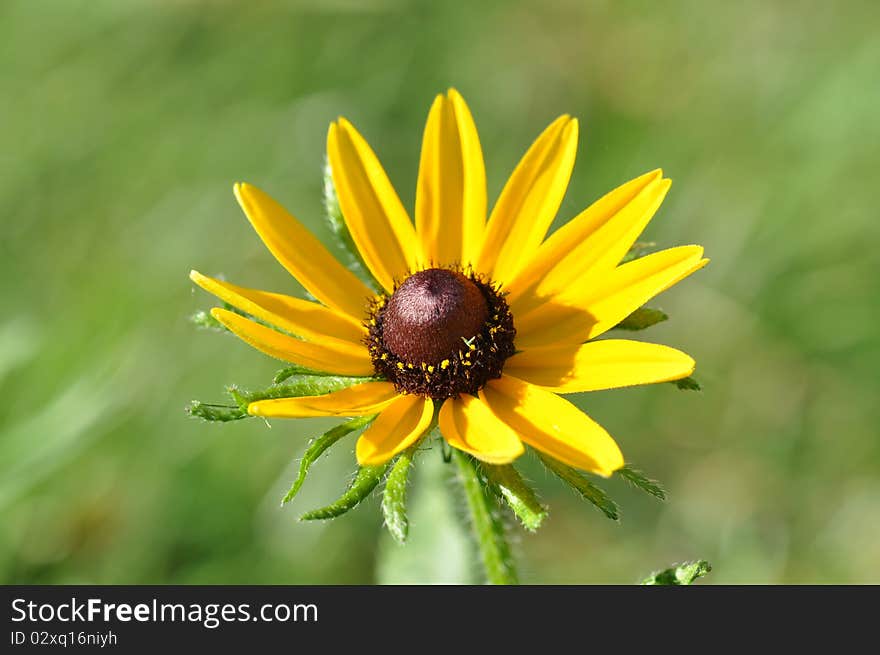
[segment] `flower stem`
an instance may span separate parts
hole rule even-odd
[[[452,449],[469,508],[471,521],[488,582],[499,585],[510,585],[519,584],[509,546],[506,539],[504,526],[496,510],[496,502],[482,482],[476,463],[471,456],[457,449]]]

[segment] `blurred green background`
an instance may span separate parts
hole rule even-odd
[[[443,526],[453,496],[418,494],[444,473],[436,450],[424,454],[412,489],[414,538],[437,549],[399,551],[383,531],[376,501],[328,524],[297,524],[297,514],[336,498],[354,469],[353,440],[345,441],[316,465],[300,497],[282,510],[278,505],[308,439],[333,423],[322,419],[207,425],[184,416],[190,399],[221,400],[224,384],[264,385],[279,365],[230,337],[194,329],[186,317],[213,302],[186,279],[190,268],[224,274],[240,284],[296,293],[298,288],[259,242],[233,200],[232,182],[246,180],[271,192],[323,238],[320,172],[327,126],[338,114],[350,118],[374,145],[407,205],[412,206],[423,122],[434,95],[453,84],[467,97],[480,131],[493,199],[530,141],[560,112],[580,117],[582,138],[575,173],[559,219],[565,219],[617,184],[660,165],[675,183],[646,237],[665,245],[703,243],[713,264],[656,301],[673,319],[640,337],[680,347],[696,356],[703,393],[679,392],[671,385],[583,395],[576,400],[614,434],[629,459],[666,484],[671,498],[662,505],[615,478],[604,485],[623,507],[623,520],[615,525],[527,461],[527,470],[552,512],[537,535],[515,530],[522,579],[534,583],[628,583],[675,561],[704,556],[715,566],[706,583],[880,583],[880,368],[877,188],[880,92],[876,2],[421,2],[352,0],[236,3],[5,0],[0,6],[0,166],[2,316],[0,324],[0,581],[7,583],[342,583],[468,579],[462,560],[468,545]]]

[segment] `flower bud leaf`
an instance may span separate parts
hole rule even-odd
[[[688,391],[702,391],[702,386],[695,378],[691,377],[684,378],[672,381],[670,383],[675,385],[678,389]]]
[[[615,329],[631,331],[640,331],[664,321],[668,320],[668,315],[659,310],[647,307],[641,307],[633,312],[616,325]]]
[[[200,310],[189,317],[190,322],[200,329],[222,332],[228,332],[228,329],[208,312],[203,310]]]
[[[655,572],[640,582],[641,585],[690,585],[697,579],[704,576],[712,570],[710,564],[705,560],[699,560],[697,561],[685,562],[663,570]]]
[[[291,377],[295,375],[323,376],[327,374],[325,373],[299,365],[293,364],[278,371],[273,378],[273,384],[279,384]]]
[[[303,484],[311,466],[323,453],[344,436],[364,428],[374,419],[375,415],[354,418],[332,428],[313,441],[306,450],[301,460],[297,477],[293,484],[281,502],[282,506],[294,498]]]
[[[493,488],[504,500],[527,530],[534,531],[538,529],[548,513],[546,508],[539,502],[534,492],[512,465],[493,465],[484,463],[481,467]]]
[[[408,531],[408,520],[406,512],[406,495],[409,472],[419,443],[418,442],[399,455],[393,465],[387,478],[382,501],[382,509],[386,527],[396,542],[402,545],[406,542]]]
[[[368,497],[382,479],[389,467],[389,463],[376,466],[366,466],[359,469],[355,478],[345,493],[335,502],[325,507],[308,512],[300,517],[299,521],[323,520],[337,517],[347,512]]]
[[[635,468],[634,469],[631,464],[627,464],[616,472],[617,474],[635,487],[661,500],[666,500],[666,492],[658,481],[649,478],[641,471]]]
[[[592,503],[610,519],[619,521],[619,510],[615,502],[608,496],[606,492],[589,480],[578,471],[554,459],[539,454],[540,459],[548,469],[576,491],[586,500]]]

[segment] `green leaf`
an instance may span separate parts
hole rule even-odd
[[[320,520],[334,518],[347,512],[368,497],[381,480],[389,467],[389,463],[376,466],[366,466],[359,469],[354,480],[344,494],[335,502],[325,507],[308,512],[300,517],[299,521]]]
[[[278,385],[294,375],[321,376],[325,376],[328,374],[299,365],[294,364],[280,370],[274,375],[273,382]]]
[[[344,265],[377,292],[382,288],[369,271],[362,258],[359,251],[354,242],[343,217],[336,192],[329,160],[325,160],[323,175],[323,181],[325,216],[331,228],[337,250]]]
[[[615,328],[630,331],[637,331],[642,330],[664,321],[668,320],[668,315],[661,311],[656,309],[643,307],[636,310],[615,326]]]
[[[406,495],[409,472],[419,443],[416,443],[398,456],[387,478],[382,503],[382,508],[386,526],[392,536],[402,546],[406,541],[408,533],[408,520],[406,512]]]
[[[659,571],[653,573],[645,579],[641,581],[640,585],[690,585],[697,579],[704,576],[712,570],[710,564],[705,560],[699,560],[697,561],[687,562]]]
[[[635,242],[621,261],[621,264],[640,258],[650,253],[655,249],[657,244],[654,242]]]
[[[658,481],[649,478],[641,471],[632,467],[629,463],[617,471],[618,475],[626,480],[632,485],[661,500],[666,500],[666,493]]]
[[[340,439],[349,434],[365,427],[374,419],[376,415],[354,418],[332,428],[313,441],[306,450],[301,460],[297,477],[290,489],[281,502],[282,506],[294,498],[300,489],[305,480],[310,467],[322,454]]]
[[[695,378],[691,377],[684,378],[672,381],[670,383],[675,385],[678,389],[682,390],[693,391],[702,391],[702,388],[700,384]]]
[[[619,520],[619,509],[612,499],[599,487],[593,483],[578,471],[552,458],[539,455],[540,459],[547,468],[579,493],[585,499],[592,503],[609,518],[613,520]]]
[[[456,462],[467,502],[473,527],[487,579],[490,584],[517,584],[517,578],[510,549],[506,539],[504,526],[496,510],[497,506],[491,493],[482,479],[476,462],[471,456],[457,449],[453,449],[453,458]]]
[[[220,332],[228,332],[228,329],[208,312],[203,310],[200,310],[189,317],[190,322],[194,324],[197,328]]]
[[[265,389],[253,391],[243,391],[233,385],[227,388],[227,391],[240,408],[246,411],[248,405],[253,402],[270,399],[322,395],[350,387],[354,385],[370,381],[374,379],[370,377],[351,377],[320,374],[316,375],[308,374],[295,374],[288,377],[283,384],[274,384]]]
[[[521,522],[525,528],[531,531],[536,531],[547,516],[547,509],[540,504],[534,492],[523,479],[512,465],[500,465],[482,464],[482,468],[488,479]]]
[[[239,407],[227,405],[208,404],[194,399],[186,409],[186,411],[190,416],[210,422],[228,422],[248,418],[248,414]]]

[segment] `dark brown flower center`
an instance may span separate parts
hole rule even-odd
[[[373,305],[368,323],[370,332],[367,342],[377,374],[392,381],[402,393],[413,393],[439,399],[457,396],[462,393],[476,394],[490,379],[500,377],[504,361],[513,354],[515,330],[508,306],[496,287],[474,275],[454,270],[432,268],[415,273],[398,286],[390,297],[380,296]]]
[[[487,301],[477,286],[461,273],[442,269],[430,269],[416,273],[405,280],[390,298],[385,308],[383,319],[383,340],[388,349],[403,361],[415,364],[437,364],[451,356],[480,332],[488,317]]]

